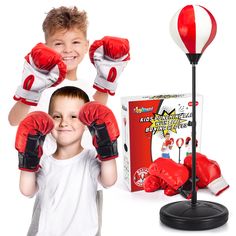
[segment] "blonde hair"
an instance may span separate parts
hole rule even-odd
[[[76,6],[68,8],[70,7],[68,7],[62,6],[58,8],[54,8],[48,12],[42,26],[44,34],[45,34],[45,38],[47,41],[47,38],[54,34],[58,31],[65,30],[73,29],[74,28],[78,29],[83,32],[84,36],[87,37],[87,30],[88,24],[87,13],[84,11],[79,11]]]

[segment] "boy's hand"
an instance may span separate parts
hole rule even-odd
[[[128,60],[130,60],[129,47],[129,43],[128,39],[121,38],[108,36],[104,36],[101,40],[96,40],[91,46],[89,52],[90,59],[92,63],[93,63],[97,70],[97,75],[95,79],[93,87],[101,92],[108,93],[113,96],[117,87],[117,80],[127,64]]]
[[[15,100],[20,101],[28,105],[36,106],[38,103],[42,93],[45,89],[50,87],[55,86],[62,82],[65,78],[66,74],[66,66],[62,60],[60,55],[56,52],[50,48],[41,43],[39,43],[33,48],[29,54],[25,56],[25,62],[23,70],[22,80],[22,84],[18,87],[14,97]]]
[[[43,153],[42,148],[46,135],[52,131],[53,127],[53,121],[47,113],[39,111],[35,111],[28,114],[24,120],[22,120],[18,127],[16,135],[15,143],[15,147],[18,152],[19,162],[19,169],[25,171],[34,172],[38,170],[40,166],[39,165],[40,158]]]
[[[115,117],[112,111],[107,107],[97,102],[89,102],[84,105],[81,109],[79,113],[79,118],[81,122],[87,126],[92,136],[93,140],[93,144],[96,149],[98,154],[98,158],[102,161],[110,160],[118,157],[117,139],[120,135],[118,125]]]

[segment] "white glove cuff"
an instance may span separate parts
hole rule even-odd
[[[220,177],[214,180],[210,183],[209,183],[207,187],[208,187],[211,192],[216,195],[218,195],[222,192],[227,188],[229,187],[228,183],[225,180],[221,175]]]
[[[112,82],[108,81],[105,79],[101,77],[100,78],[98,74],[95,79],[94,84],[98,86],[99,87],[104,88],[110,91],[116,91],[117,86],[117,82],[116,81]]]
[[[33,103],[38,103],[39,100],[41,96],[41,93],[35,91],[31,91],[23,89],[21,86],[18,86],[17,91],[16,89],[15,97],[18,98],[23,98],[27,100],[28,101],[35,102]]]

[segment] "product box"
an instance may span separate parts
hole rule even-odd
[[[124,159],[123,166],[124,181],[125,181],[130,191],[134,191],[143,190],[143,183],[145,178],[148,174],[148,168],[153,161],[159,157],[168,157],[182,164],[187,152],[191,152],[192,146],[191,138],[192,128],[191,124],[192,118],[192,99],[191,94],[180,94],[178,95],[164,95],[154,96],[132,97],[121,97],[122,109],[122,133],[123,155]],[[202,104],[203,100],[202,95],[197,95],[196,100],[196,150],[200,153],[201,139]]]

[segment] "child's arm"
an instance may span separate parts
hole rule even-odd
[[[21,192],[24,196],[31,197],[37,192],[38,188],[36,180],[36,174],[35,172],[21,171],[20,176],[20,180],[19,187]]]
[[[16,102],[12,108],[9,113],[8,118],[10,125],[15,126],[17,126],[20,122],[20,121],[24,119],[28,113],[30,108],[30,106],[25,104],[18,101],[19,102]]]
[[[45,137],[53,128],[53,121],[49,115],[43,112],[37,111],[28,114],[20,123],[17,130],[16,134],[15,143],[15,147],[18,152],[19,165],[18,166],[21,171],[20,178],[20,190],[24,196],[32,196],[36,193],[37,189],[36,177],[36,173],[40,167],[40,159],[42,155],[42,148]]]
[[[106,105],[108,100],[108,95],[107,93],[99,92],[101,91],[96,91],[94,95],[93,94],[93,99],[98,102],[104,105]]]
[[[99,178],[99,182],[101,183],[103,187],[109,187],[115,184],[115,183],[117,179],[117,173],[116,160],[114,159],[107,161],[102,161],[101,164],[101,170]]]

